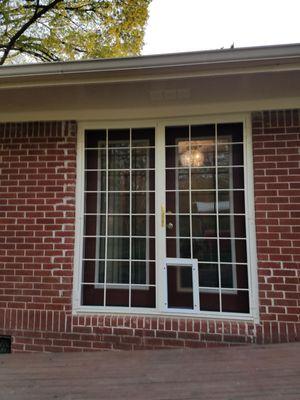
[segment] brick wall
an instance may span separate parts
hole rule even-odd
[[[258,266],[259,283],[260,315],[262,324],[258,329],[258,340],[266,342],[291,341],[300,339],[300,201],[300,110],[290,110],[288,111],[276,111],[253,114],[253,141],[255,196]]]
[[[132,316],[86,316],[76,317],[71,315],[71,302],[73,266],[76,154],[76,124],[71,122],[0,124],[0,335],[13,335],[13,351],[75,351],[109,349],[134,349],[182,346],[193,347],[203,347],[255,342],[299,341],[299,260],[300,256],[299,223],[299,154],[300,115],[298,111],[253,113],[253,128],[255,196],[258,248],[258,263],[261,325],[243,322]]]
[[[76,127],[74,123],[57,122],[43,123],[0,124],[0,333],[12,333],[14,337],[14,349],[20,348],[17,341],[22,340],[28,344],[33,343],[31,337],[38,336],[40,331],[49,331],[58,324],[60,329],[66,314],[71,312],[72,277],[73,266],[75,189],[76,147]],[[26,339],[18,339],[22,336]]]

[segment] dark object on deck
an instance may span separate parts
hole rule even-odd
[[[11,353],[11,337],[9,336],[0,336],[0,354]]]

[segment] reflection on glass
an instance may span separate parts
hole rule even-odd
[[[153,213],[155,212],[154,207],[155,209],[154,200],[154,193],[133,192],[132,195],[132,213],[136,214],[140,214]]]
[[[108,168],[111,169],[129,169],[130,165],[130,156],[129,149],[110,149],[112,150],[108,150]]]
[[[215,164],[215,147],[212,140],[195,140],[191,142],[191,161],[190,166],[193,167],[199,167],[214,166]]]
[[[84,261],[83,264],[83,276],[82,281],[85,283],[95,283],[95,282],[99,283],[103,283],[104,281],[104,272],[105,262],[103,261],[96,261],[92,260],[94,261]]]
[[[82,276],[85,284],[82,290],[82,304],[87,305],[115,306],[128,307],[131,301],[131,307],[155,307],[155,239],[148,239],[148,234],[155,235],[155,217],[147,214],[155,214],[155,182],[154,175],[155,161],[155,128],[136,128],[134,129],[111,129],[107,131],[88,131],[85,136],[85,191],[85,208],[84,233],[90,237],[85,236],[83,251],[84,258]],[[138,234],[146,238],[137,238]],[[128,286],[132,284],[130,293]],[[148,260],[146,261],[131,261],[133,260]],[[137,213],[143,215],[131,215]]]
[[[197,258],[200,261],[218,261],[218,259],[217,240],[213,239],[193,239],[193,258]]]
[[[192,217],[192,231],[193,237],[217,237],[216,221],[216,217],[214,216],[202,216],[198,215]]]
[[[85,237],[84,240],[84,258],[87,259],[104,259],[105,257],[105,238]]]
[[[220,246],[220,260],[224,262],[236,262],[247,263],[247,259],[246,240],[232,239],[221,239],[219,240]]]
[[[85,147],[88,148],[100,148],[105,147],[106,143],[106,130],[86,130],[85,133]]]
[[[152,171],[144,170],[140,170],[138,171],[133,171],[132,174],[132,190],[136,191],[140,191],[153,190],[154,188],[154,172]]]
[[[89,213],[93,214],[98,213],[105,213],[106,211],[106,194],[104,193],[85,193],[85,213]]]
[[[192,141],[197,140],[199,140],[213,144],[215,140],[215,125],[213,124],[205,124],[201,125],[191,125],[191,137]]]
[[[111,191],[129,191],[130,185],[130,172],[128,171],[109,171],[108,174],[108,190]]]
[[[247,313],[249,313],[249,295],[248,291],[238,291],[234,290],[231,294],[228,290],[224,290],[222,294],[222,311],[225,312]]]
[[[108,147],[128,147],[129,145],[130,137],[130,133],[129,129],[109,129],[108,132]]]
[[[85,215],[84,220],[84,234],[88,236],[105,235],[106,230],[105,229],[106,220],[105,215],[96,215],[98,216],[92,215]]]
[[[128,262],[120,261],[113,262],[111,261],[107,261],[106,272],[106,281],[107,283],[111,283],[124,284],[129,283],[129,264]]]
[[[105,172],[95,171],[87,171],[85,174],[85,190],[88,191],[105,191],[106,187],[106,174]]]
[[[180,169],[175,171],[176,177],[177,185],[176,189],[181,190],[188,190],[189,188],[189,170],[187,169]]]
[[[132,168],[135,169],[141,169],[154,168],[154,158],[155,156],[154,149],[142,148],[138,148],[136,149],[132,149]]]
[[[218,124],[217,127],[217,138],[218,142],[223,142],[227,143],[228,141],[235,142],[242,142],[243,140],[243,123],[228,123]]]
[[[107,240],[107,258],[110,259],[129,259],[129,238],[121,238],[117,237],[111,238],[113,237],[108,237]]]
[[[208,213],[216,213],[216,199],[215,192],[207,191],[199,192],[192,192],[192,212],[195,213],[203,214]]]
[[[241,167],[232,167],[230,168],[219,168],[218,171],[218,188],[221,189],[243,189],[244,187],[244,169]]]
[[[188,216],[184,216],[180,215],[176,217],[176,223],[178,220],[179,228],[179,232],[176,232],[176,236],[187,237],[191,236],[190,235],[190,217]]]
[[[230,216],[222,215],[224,216],[219,216],[219,236],[222,237],[238,237],[243,238],[246,236],[245,223],[245,217],[243,216],[236,216],[232,215]]]
[[[85,153],[85,169],[105,169],[106,167],[106,150],[86,150]]]
[[[179,253],[177,256],[177,257],[182,258],[191,258],[191,244],[189,239],[177,239],[177,244],[179,241]],[[178,252],[178,249],[177,250]]]
[[[221,268],[221,286],[224,288],[234,288],[238,287],[236,285],[235,279],[236,281],[236,265],[234,264],[222,264],[220,270]]]
[[[247,265],[233,264],[221,264],[221,286],[225,288],[229,288],[248,289],[248,276]]]
[[[155,236],[155,217],[153,216],[144,215],[140,215],[138,216],[132,216],[132,236]]]
[[[189,266],[167,265],[167,279],[168,301],[168,308],[185,308],[192,309],[194,308],[193,295],[192,286],[193,288],[192,273],[192,268]]]
[[[176,145],[179,140],[184,140],[182,139],[188,140],[189,138],[189,126],[184,125],[186,126],[169,126],[165,128],[166,141],[165,142],[166,146],[172,145]]]
[[[167,241],[167,257],[174,258],[191,258],[191,244],[190,239],[175,239],[167,238],[166,243]]]
[[[82,300],[81,298],[82,305],[87,306],[103,306],[104,304],[104,289],[102,288],[98,288],[93,284],[83,284],[81,294],[82,292]]]
[[[137,260],[144,260],[148,257],[146,257],[147,245],[147,241],[150,239],[142,238],[132,238],[131,245],[132,249],[132,253],[131,258]]]
[[[129,306],[129,290],[127,289],[123,289],[111,288],[107,287],[106,292],[106,306],[110,306],[127,307]]]
[[[200,310],[203,311],[220,311],[220,296],[218,291],[214,292],[213,293],[211,288],[209,293],[205,289],[203,290],[200,289]]]
[[[213,168],[203,168],[201,169],[192,169],[191,172],[191,189],[194,190],[199,189],[203,190],[210,189],[215,189],[216,185],[215,184],[215,169]]]
[[[244,203],[244,192],[242,191],[219,191],[218,194],[218,204],[219,212],[220,214],[235,213],[243,213],[245,212]]]
[[[146,286],[143,290],[137,289],[132,289],[131,292],[131,306],[134,307],[138,307],[155,308],[156,302],[155,303],[155,298],[156,292],[154,287]]]
[[[219,287],[219,279],[218,268],[218,264],[205,264],[199,263],[198,266],[199,286],[202,287]]]
[[[115,216],[108,216],[107,219],[108,228],[107,231],[108,236],[128,236],[129,234],[129,227],[130,229],[129,220],[129,216],[117,215]]]
[[[108,213],[115,214],[127,214],[129,213],[130,203],[130,197],[129,193],[120,193],[116,192],[118,193],[109,193],[108,196]]]
[[[219,144],[217,148],[218,154],[218,166],[244,165],[243,164],[243,145],[241,144],[231,145],[233,144]]]
[[[147,263],[145,262],[132,262],[131,265],[131,282],[134,284],[146,284],[147,282]]]
[[[155,146],[155,128],[133,128],[132,131],[132,140],[131,145],[134,147]]]

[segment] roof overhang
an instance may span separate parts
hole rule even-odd
[[[0,66],[0,88],[13,88],[43,86],[76,85],[85,83],[126,82],[173,79],[180,78],[232,75],[273,72],[300,71],[300,44],[283,45],[217,50],[136,57],[65,62]]]
[[[23,65],[0,66],[0,121],[29,121],[73,119],[79,121],[95,120],[154,119],[217,114],[240,113],[247,113],[258,110],[300,108],[300,44],[220,50],[114,59]]]

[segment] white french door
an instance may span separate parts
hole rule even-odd
[[[160,142],[156,152],[161,164],[156,166],[157,176],[156,183],[157,191],[156,214],[160,213],[160,227],[157,227],[157,236],[164,245],[157,249],[158,265],[163,265],[163,271],[158,279],[165,283],[159,287],[159,297],[163,308],[168,311],[197,312],[249,313],[249,290],[246,227],[244,151],[244,127],[242,122],[220,123],[203,124],[168,124],[160,126],[157,141]],[[196,264],[197,274],[193,273]],[[167,260],[172,260],[171,265]]]
[[[84,155],[80,164],[84,172],[81,185],[81,234],[79,254],[79,307],[95,308],[106,311],[124,310],[174,313],[223,313],[250,314],[248,272],[249,244],[246,239],[247,234],[245,192],[245,152],[244,123],[238,121],[198,122],[174,120],[170,122],[107,125],[87,124],[82,129],[80,153]]]

